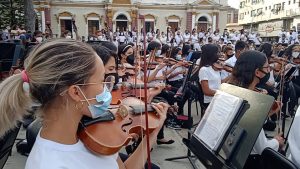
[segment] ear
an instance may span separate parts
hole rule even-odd
[[[78,102],[82,100],[82,94],[78,86],[74,85],[73,85],[69,87],[67,93],[68,91],[68,94],[70,97],[71,98],[76,102]]]
[[[261,74],[258,68],[255,70],[255,75],[256,77],[260,77],[260,73]]]

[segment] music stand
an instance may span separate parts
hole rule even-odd
[[[188,72],[185,78],[182,86],[177,93],[176,92],[177,97],[181,97],[185,95],[186,93],[186,89],[190,88],[191,83],[189,80],[191,76],[196,60],[193,60],[193,61],[192,65],[189,66],[188,71]],[[193,125],[193,121],[191,113],[191,108],[192,102],[194,98],[195,97],[190,96],[188,99],[188,136],[187,140],[190,140],[191,138],[191,133],[190,131]],[[196,157],[194,155],[193,157],[189,148],[186,156],[182,156],[169,158],[165,159],[166,161],[170,161],[182,159],[186,159],[187,158],[190,162],[194,169],[198,169],[197,168],[192,159]],[[183,139],[184,144],[186,140],[185,138],[184,138]]]
[[[228,84],[221,84],[220,90],[229,94],[234,95],[247,101],[250,106],[248,108],[244,114],[238,122],[234,125],[232,125],[232,128],[229,128],[230,134],[234,131],[236,127],[242,128],[247,133],[238,142],[235,150],[231,156],[230,160],[225,160],[222,151],[216,152],[211,151],[206,145],[193,134],[191,140],[187,145],[190,150],[195,154],[202,163],[208,167],[213,169],[228,168],[243,168],[244,165],[255,143],[258,136],[267,117],[268,113],[270,109],[273,104],[274,100],[271,96],[265,95],[259,93],[235,86]],[[230,137],[224,137],[221,145],[224,150],[224,146],[229,146]],[[208,160],[211,164],[207,163]]]

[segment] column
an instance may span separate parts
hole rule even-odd
[[[216,29],[216,16],[217,15],[213,14],[213,20],[212,27],[212,31],[215,31]]]
[[[194,11],[192,14],[192,29],[196,28],[195,27],[196,19],[196,13]]]
[[[192,21],[193,23],[192,16],[192,12],[187,12],[187,18],[186,29],[190,31],[192,31]]]
[[[40,31],[45,32],[46,27],[46,23],[45,12],[43,9],[41,12],[41,22],[42,20],[41,28],[42,30]]]

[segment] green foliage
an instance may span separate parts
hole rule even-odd
[[[25,23],[24,14],[24,0],[0,0],[0,29],[4,28],[7,26],[11,26],[11,27],[17,24],[20,25],[24,24]]]

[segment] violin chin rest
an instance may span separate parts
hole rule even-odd
[[[109,111],[106,111],[106,113],[104,115],[94,119],[89,117],[84,117],[81,121],[83,125],[83,127],[86,127],[93,124],[103,122],[111,121],[115,120],[115,118],[114,114]]]

